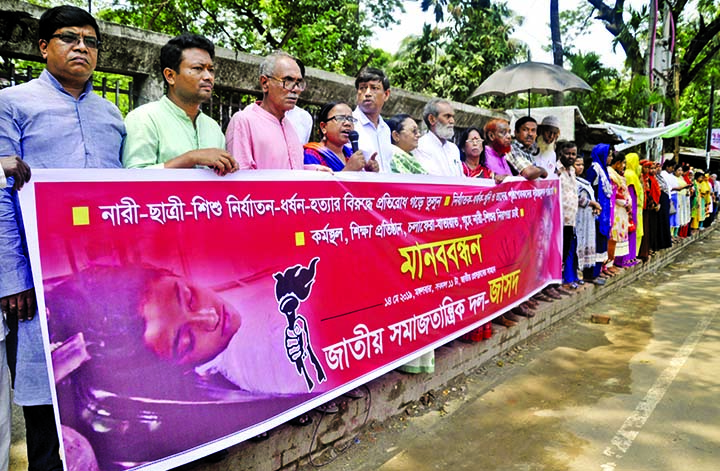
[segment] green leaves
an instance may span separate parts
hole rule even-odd
[[[369,45],[373,26],[387,27],[397,22],[397,12],[402,6],[401,0],[386,0],[382,2],[321,0],[112,0],[112,4],[98,13],[102,19],[173,35],[186,31],[190,31],[205,35],[219,45],[239,51],[263,55],[279,47],[298,56],[309,66],[354,76],[362,66],[388,59]]]
[[[427,8],[447,7],[452,14],[445,24],[433,26],[425,24],[421,35],[405,39],[400,49],[388,66],[389,72],[394,85],[405,89],[462,102],[466,101],[472,92],[482,81],[496,70],[524,57],[524,48],[509,38],[516,23],[515,19],[504,3],[493,3],[486,1],[430,1],[423,4]]]

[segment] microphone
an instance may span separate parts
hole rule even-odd
[[[357,152],[359,148],[358,142],[359,138],[359,135],[357,131],[353,130],[348,133],[348,137],[349,137],[353,153]]]

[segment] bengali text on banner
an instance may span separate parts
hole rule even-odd
[[[252,437],[392,369],[492,319],[561,277],[562,226],[557,180],[532,182],[516,180],[494,185],[477,181],[409,177],[350,179],[313,172],[248,172],[221,179],[200,171],[61,171],[34,171],[33,183],[20,193],[55,390],[55,398],[68,467],[95,460],[100,470],[168,469]]]

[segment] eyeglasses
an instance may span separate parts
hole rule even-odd
[[[278,82],[280,82],[285,90],[292,91],[296,88],[300,91],[304,91],[307,85],[304,79],[296,80],[287,78],[281,79],[271,76],[266,76],[267,78],[272,79]]]
[[[327,119],[327,123],[328,122],[332,120],[336,120],[338,124],[342,124],[346,122],[351,123],[357,123],[357,119],[350,115],[337,115]]]
[[[85,36],[72,32],[62,32],[64,33],[54,34],[49,37],[59,39],[63,42],[70,45],[79,45],[81,39],[87,48],[95,49],[99,48],[101,43],[96,37],[92,36]]]
[[[469,142],[473,144],[479,144],[484,142],[484,140],[480,138],[471,138],[473,139],[468,139],[467,142]]]
[[[415,129],[411,129],[407,128],[402,130],[401,132],[406,132],[409,134],[416,135],[420,135],[421,133],[419,128],[417,127],[413,128]]]

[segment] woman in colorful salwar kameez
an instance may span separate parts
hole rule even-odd
[[[608,239],[611,234],[612,223],[614,216],[614,210],[612,200],[614,196],[612,184],[609,178],[607,168],[611,155],[611,147],[607,144],[597,144],[591,152],[592,164],[586,171],[587,180],[593,185],[596,199],[602,209],[597,219],[596,234],[596,265],[593,272],[593,278],[600,276],[605,277],[615,275],[615,271],[605,265],[608,258]]]
[[[592,185],[587,180],[582,177],[584,175],[584,160],[578,156],[575,162],[576,180],[578,192],[578,210],[576,218],[577,253],[578,269],[582,271],[584,282],[593,282],[600,285],[605,284],[605,280],[601,278],[593,278],[593,271],[597,260],[596,245],[596,216],[601,212],[601,206],[596,202]]]
[[[626,154],[626,167],[624,175],[627,187],[631,207],[628,213],[628,254],[622,257],[616,256],[615,262],[616,266],[623,267],[628,267],[633,266],[639,263],[637,259],[640,243],[643,234],[642,213],[642,206],[644,202],[644,193],[642,185],[639,178],[641,171],[638,154],[634,153]]]
[[[613,266],[616,257],[623,257],[629,254],[628,234],[629,212],[631,208],[631,204],[627,186],[624,176],[625,164],[625,155],[622,153],[617,153],[612,158],[610,166],[608,168],[608,175],[612,183],[614,196],[612,201],[614,205],[614,214],[611,231],[611,236],[608,241],[608,257],[606,265]]]

